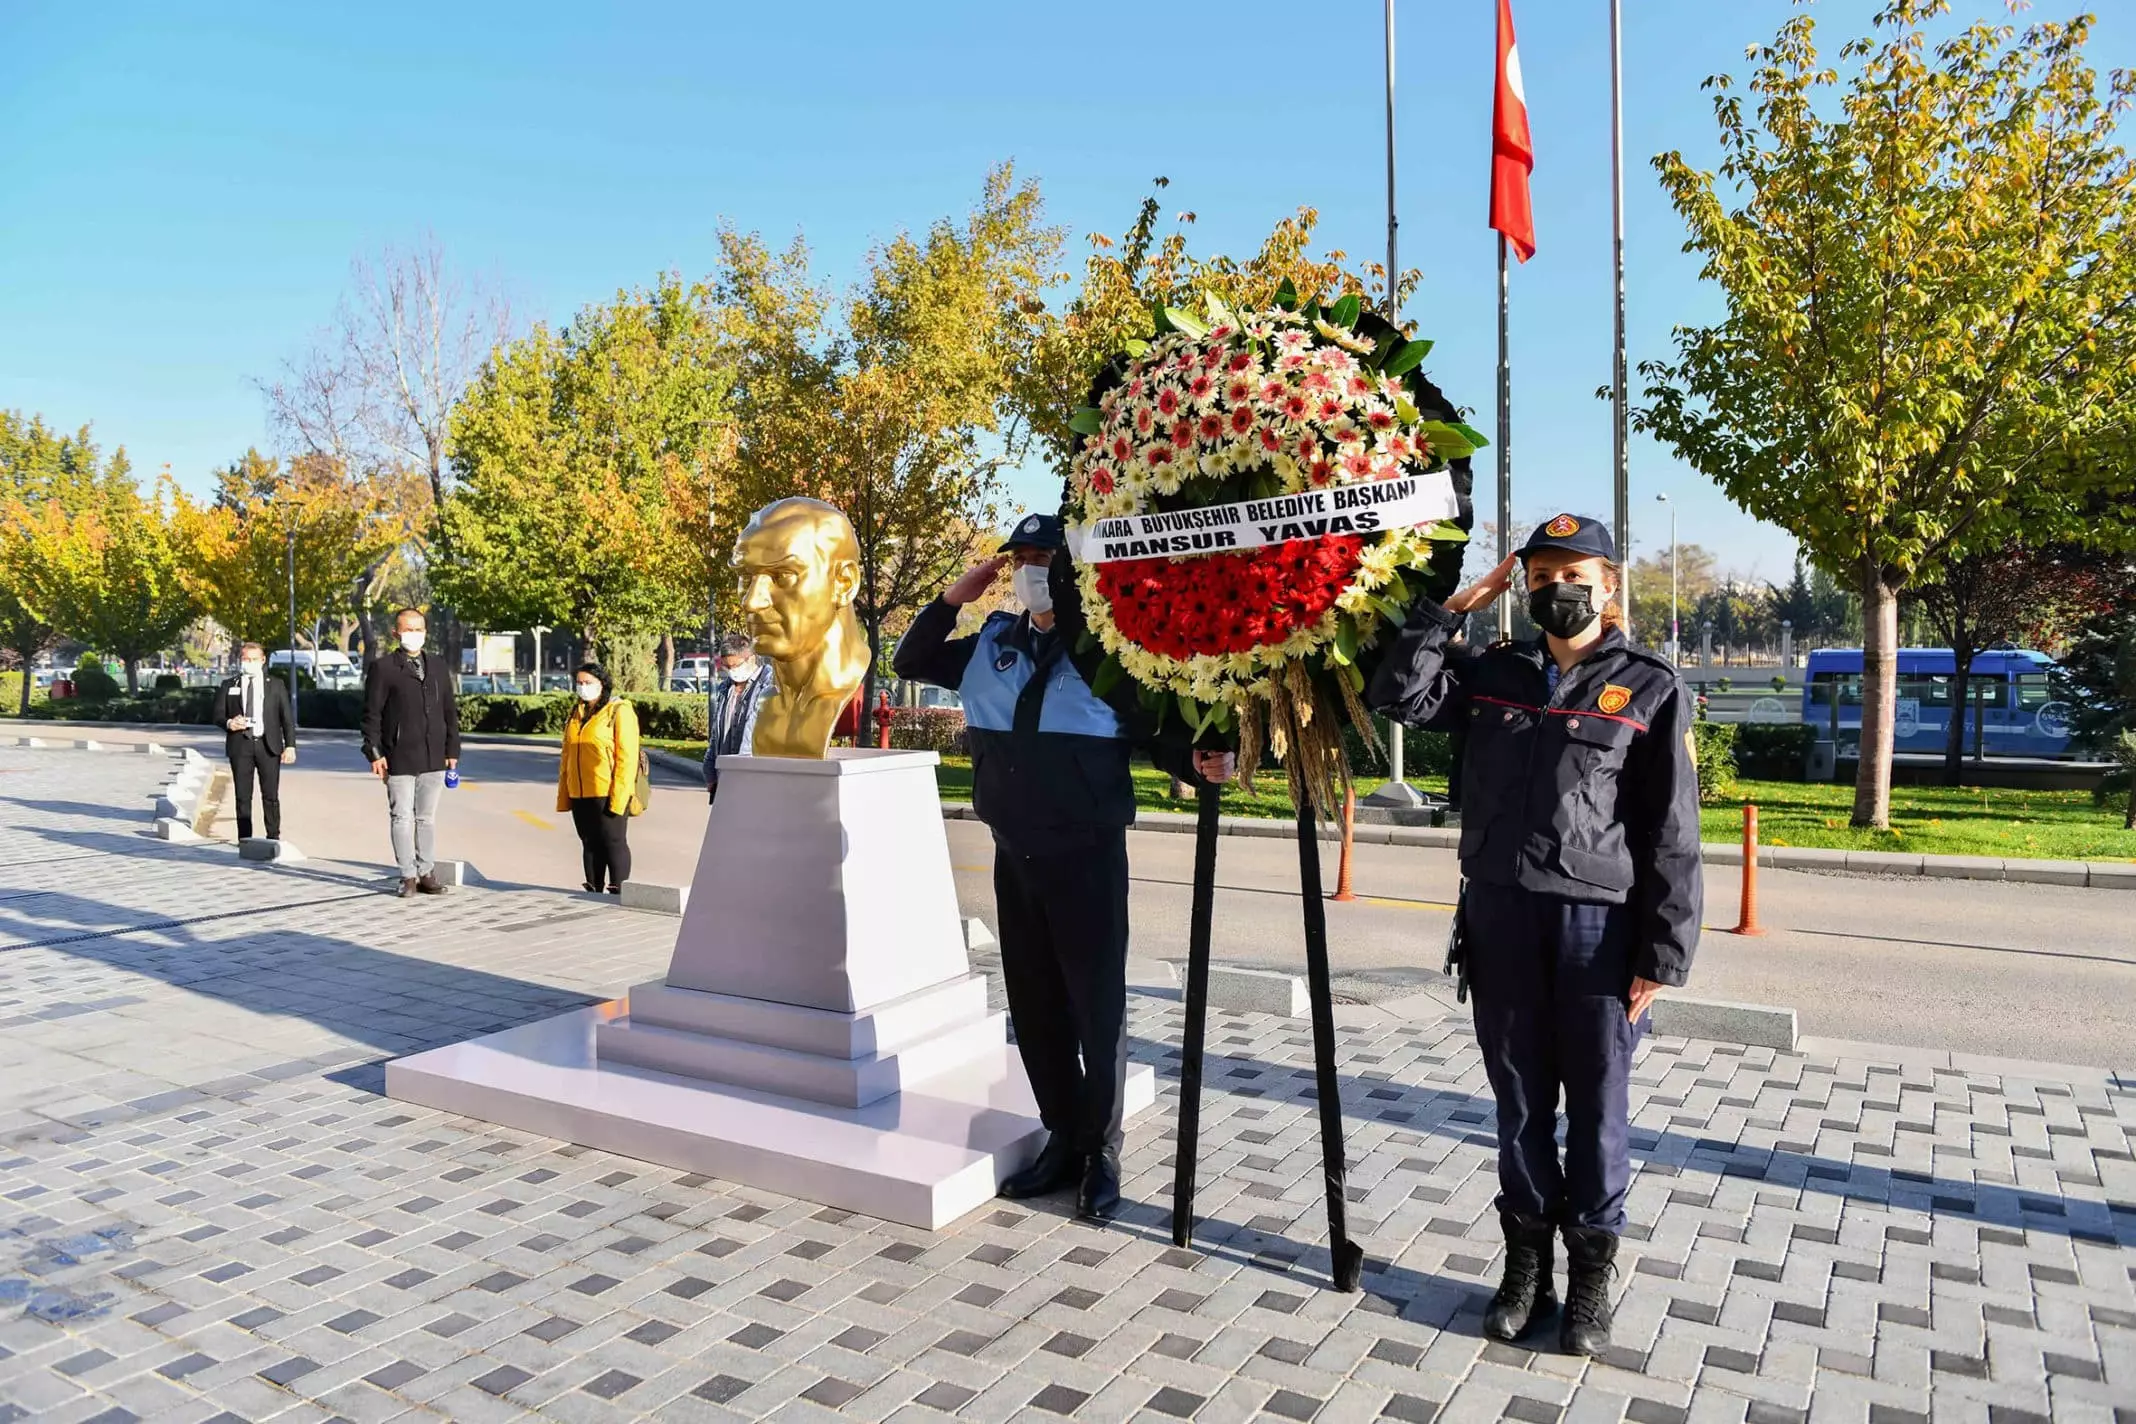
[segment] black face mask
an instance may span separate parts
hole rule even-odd
[[[1591,602],[1591,588],[1583,584],[1553,582],[1529,593],[1528,612],[1534,623],[1546,633],[1565,639],[1577,636],[1592,624],[1598,616]]]

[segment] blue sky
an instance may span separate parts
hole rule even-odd
[[[1171,178],[1167,208],[1195,210],[1195,251],[1239,251],[1300,203],[1319,208],[1326,244],[1377,257],[1384,246],[1380,5],[1373,0],[1086,1],[1082,4],[435,4],[166,6],[8,0],[0,20],[0,404],[77,426],[192,485],[269,433],[255,386],[329,318],[355,255],[434,234],[456,265],[504,287],[520,316],[556,319],[666,269],[707,272],[723,217],[777,239],[805,232],[822,275],[847,280],[872,242],[968,206],[988,165],[1008,157],[1037,178],[1079,264],[1086,232],[1122,229],[1155,174]],[[1513,276],[1515,515],[1610,509],[1609,409],[1591,393],[1607,381],[1610,349],[1607,0],[1514,0],[1538,163],[1533,185],[1540,253]],[[1494,407],[1495,247],[1485,224],[1494,0],[1397,0],[1401,259],[1425,272],[1410,314],[1437,344],[1428,369],[1489,431]],[[1788,0],[1626,0],[1627,295],[1631,361],[1666,352],[1670,326],[1716,312],[1645,159],[1672,146],[1710,162],[1714,126],[1699,81],[1717,70],[1744,73],[1743,46],[1772,35]],[[1684,540],[1706,543],[1735,571],[1784,579],[1793,546],[1647,441],[1631,448],[1635,551],[1667,541],[1660,490],[1675,496]],[[2136,63],[2136,0],[2097,0],[2096,68]],[[1828,50],[1866,25],[1868,0],[1818,4]],[[1015,497],[1049,503],[1057,486],[1036,471],[1018,478]],[[1995,0],[1959,0],[1960,16],[2002,13]]]

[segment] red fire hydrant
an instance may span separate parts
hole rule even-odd
[[[875,712],[877,723],[879,749],[889,749],[891,745],[890,736],[890,721],[894,712],[886,689],[879,691],[879,699]]]

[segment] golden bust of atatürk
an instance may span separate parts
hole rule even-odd
[[[755,755],[823,759],[841,712],[863,684],[870,662],[870,649],[853,607],[860,580],[858,543],[852,524],[838,508],[818,500],[796,497],[772,502],[754,514],[736,542],[735,556],[743,616],[757,652],[772,663],[776,689],[759,711],[752,747]]]

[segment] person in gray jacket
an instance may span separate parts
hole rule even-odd
[[[718,785],[717,758],[722,755],[751,754],[755,726],[762,702],[774,689],[774,675],[770,663],[755,656],[751,639],[746,634],[731,634],[722,640],[713,686],[708,697],[708,749],[703,767],[709,800],[716,801]]]

